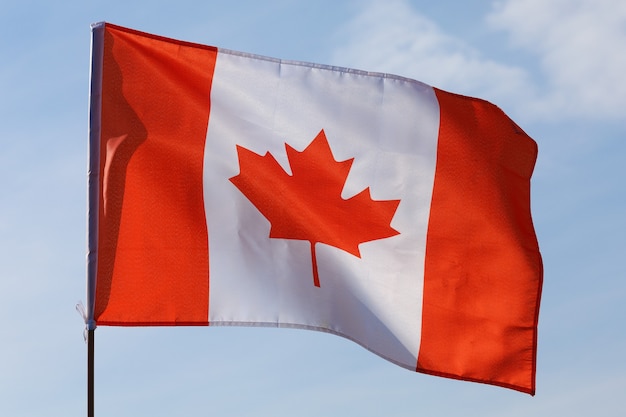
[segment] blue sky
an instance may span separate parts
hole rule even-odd
[[[393,73],[414,78],[446,90],[485,98],[499,105],[539,143],[539,157],[533,179],[532,202],[535,225],[545,265],[544,289],[540,317],[536,397],[500,388],[410,373],[339,337],[301,330],[236,328],[99,328],[96,332],[96,415],[162,416],[199,414],[226,416],[455,416],[624,416],[626,411],[622,393],[626,392],[626,220],[626,110],[626,3],[620,0],[584,0],[422,1],[414,0],[297,2],[293,1],[79,1],[53,2],[4,0],[0,12],[0,412],[3,416],[83,416],[86,408],[86,347],[83,341],[83,323],[73,306],[85,298],[87,119],[88,114],[90,23],[103,20],[161,35],[263,55]]]

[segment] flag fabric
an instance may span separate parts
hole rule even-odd
[[[90,127],[88,283],[87,320],[89,326],[232,325],[290,327],[317,330],[340,335],[405,368],[434,375],[492,384],[534,394],[538,315],[543,266],[530,214],[530,181],[537,155],[537,144],[496,106],[478,99],[452,94],[413,80],[392,75],[268,58],[170,39],[104,23],[93,25]]]

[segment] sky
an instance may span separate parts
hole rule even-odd
[[[84,324],[74,305],[85,301],[86,249],[86,182],[91,22],[105,21],[169,37],[267,56],[390,73],[413,78],[448,91],[484,98],[498,105],[538,142],[539,155],[532,182],[533,217],[545,268],[538,341],[537,390],[535,397],[502,388],[413,373],[394,365],[341,337],[312,331],[262,328],[131,328],[99,327],[96,332],[96,416],[139,416],[204,415],[227,416],[499,416],[624,416],[626,384],[626,162],[626,2],[619,0],[539,0],[465,1],[443,0],[327,1],[301,2],[284,0],[77,1],[56,2],[4,0],[0,6],[0,337],[0,415],[66,417],[86,414],[86,345],[83,339]]]

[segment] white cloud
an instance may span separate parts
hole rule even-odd
[[[573,118],[595,120],[621,120],[626,103],[626,83],[621,80],[626,72],[626,55],[623,51],[626,44],[626,3],[621,0],[508,0],[495,4],[492,11],[486,18],[488,27],[497,36],[503,31],[512,38],[512,47],[526,49],[539,60],[541,79],[533,78],[530,68],[498,61],[487,57],[472,45],[443,31],[436,23],[419,13],[405,0],[392,0],[384,2],[371,2],[347,24],[340,35],[343,43],[336,49],[333,58],[335,64],[404,75],[450,91],[485,98],[501,106],[515,117],[556,121]]]
[[[336,49],[333,59],[336,64],[374,71],[393,73],[417,79],[431,85],[454,92],[469,95],[477,95],[495,102],[501,102],[507,97],[522,95],[527,95],[530,87],[528,77],[523,69],[496,62],[482,57],[479,52],[461,40],[445,33],[432,21],[417,12],[404,0],[394,0],[383,2],[372,2],[348,23],[341,34],[344,44]]]
[[[623,119],[626,105],[626,84],[624,80],[626,72],[626,2],[619,0],[508,0],[497,4],[486,20],[492,28],[504,31],[510,35],[514,45],[524,48],[538,56],[543,71],[547,79],[546,92],[540,96],[544,109],[569,116],[598,119]]]

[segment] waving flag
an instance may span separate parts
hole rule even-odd
[[[537,154],[537,144],[498,108],[482,100],[456,95],[398,76],[268,58],[164,38],[100,22],[93,27],[89,192],[88,325],[133,326],[156,325],[238,325],[292,327],[324,331],[346,337],[392,362],[415,371],[502,386],[534,394],[538,311],[542,279],[542,265],[530,212],[530,180]]]

